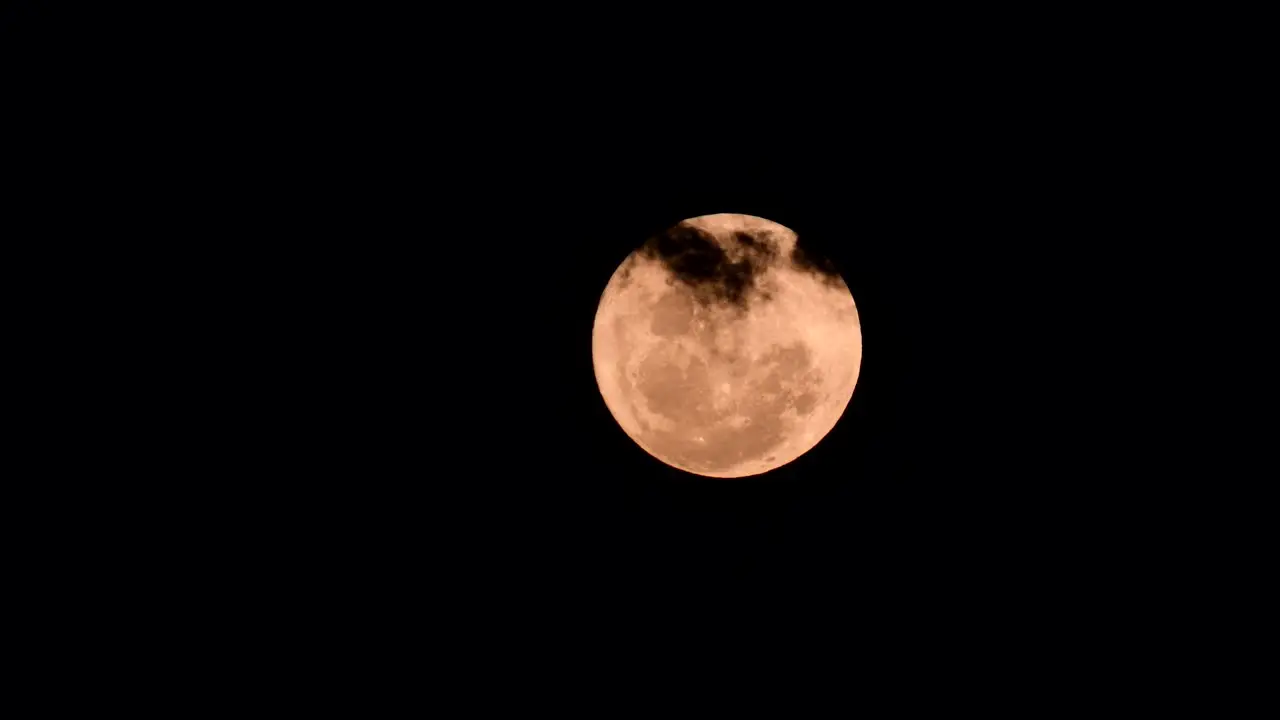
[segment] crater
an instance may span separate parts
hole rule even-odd
[[[777,448],[784,444],[796,419],[813,411],[819,399],[813,383],[822,377],[811,365],[811,353],[802,342],[771,347],[753,364],[763,375],[752,375],[737,411],[726,417],[716,405],[714,387],[723,381],[723,375],[713,382],[704,364],[696,366],[697,380],[690,375],[675,376],[678,370],[662,369],[662,363],[656,363],[652,374],[656,386],[644,392],[654,394],[651,403],[655,412],[662,412],[678,420],[677,427],[651,432],[650,441],[681,467],[697,472],[726,472],[752,461],[774,462]]]
[[[743,462],[759,458],[785,442],[785,427],[780,414],[766,414],[738,427],[725,423],[702,428],[697,433],[686,430],[660,431],[652,434],[655,444],[683,467],[696,471],[715,472],[724,472],[740,466]]]

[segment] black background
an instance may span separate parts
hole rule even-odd
[[[279,368],[283,421],[303,420],[267,443],[287,442],[292,456],[266,491],[278,501],[262,521],[302,534],[281,566],[304,559],[317,578],[354,576],[399,598],[436,587],[424,574],[500,617],[607,617],[697,619],[722,607],[758,612],[827,603],[854,602],[868,612],[927,613],[943,592],[952,611],[962,606],[964,587],[1025,586],[1056,541],[1045,534],[1067,511],[1048,502],[1054,465],[1041,459],[1019,472],[1016,464],[1031,451],[992,375],[1009,382],[1018,349],[992,335],[981,288],[968,288],[963,236],[979,234],[990,179],[969,193],[951,175],[960,161],[899,130],[876,136],[882,145],[851,155],[829,148],[779,147],[750,133],[720,138],[722,153],[659,142],[643,153],[585,147],[581,139],[550,132],[533,151],[522,141],[477,144],[485,167],[436,178],[418,202],[404,188],[377,182],[369,197],[357,190],[353,226],[298,255],[301,269],[327,251],[312,281],[289,287],[291,313],[265,331],[294,364]],[[648,236],[683,218],[713,212],[745,212],[782,222],[839,265],[859,305],[866,355],[854,398],[836,430],[802,459],[765,476],[736,480],[708,480],[672,470],[640,450],[612,420],[595,384],[590,351],[591,328],[600,294],[616,266]]]
[[[89,273],[111,261],[142,279],[111,290],[137,300],[133,333],[158,347],[132,369],[166,381],[148,413],[146,468],[189,481],[123,492],[166,530],[142,543],[234,625],[237,612],[320,643],[333,633],[446,626],[479,636],[592,637],[599,628],[658,626],[670,620],[756,630],[831,619],[887,640],[1031,622],[1070,632],[1152,565],[1151,540],[1132,519],[1151,493],[1138,465],[1097,459],[1125,443],[1126,395],[1112,390],[1139,374],[1111,350],[1117,309],[1092,297],[1136,232],[1137,172],[1153,134],[1145,116],[1125,109],[1150,83],[1109,73],[1107,83],[1084,79],[1068,53],[1025,63],[1026,47],[987,52],[947,33],[941,20],[851,31],[858,42],[803,35],[812,53],[692,42],[682,33],[594,40],[524,32],[519,18],[479,34],[426,18],[351,17],[334,10],[298,14],[133,17],[147,43],[96,32],[93,20],[43,25],[44,39],[94,35],[101,54],[72,60],[41,41],[9,50],[28,67],[61,71],[26,108],[52,141],[27,143],[42,161],[25,185],[89,198],[46,215],[50,237],[72,220],[110,229],[73,256]],[[683,218],[714,212],[752,213],[787,225],[840,268],[860,308],[865,358],[852,403],[832,433],[802,458],[762,477],[714,481],[673,471],[637,448],[611,418],[595,385],[589,346],[596,303],[613,269],[647,237]],[[132,359],[122,322],[113,314],[109,350]]]
[[[372,160],[344,159],[323,175],[335,188],[289,197],[308,220],[284,257],[272,257],[265,285],[284,275],[275,322],[256,324],[270,352],[251,374],[280,404],[261,449],[285,460],[268,470],[261,523],[289,537],[265,574],[300,572],[299,582],[350,582],[404,600],[462,593],[466,608],[509,618],[612,616],[697,618],[717,607],[755,608],[786,600],[802,607],[833,593],[889,609],[934,584],[962,546],[974,550],[999,516],[981,504],[990,463],[967,464],[956,452],[985,420],[985,409],[955,412],[945,380],[978,363],[981,343],[972,338],[950,347],[937,339],[940,327],[967,327],[965,301],[948,295],[928,236],[957,221],[961,203],[939,192],[948,161],[917,148],[903,159],[912,138],[886,134],[865,152],[778,145],[776,134],[724,133],[700,148],[669,132],[650,133],[619,109],[613,125],[560,129],[554,116],[527,137],[505,135],[507,123],[496,122],[492,136],[423,140],[424,152],[372,142]],[[715,481],[680,473],[644,453],[612,420],[595,383],[589,344],[596,305],[613,269],[649,236],[686,217],[715,212],[748,212],[782,222],[839,265],[859,305],[865,344],[864,363],[852,404],[832,434],[803,458],[763,477]],[[460,141],[452,156],[442,168],[431,151]],[[662,126],[667,108],[632,109]]]

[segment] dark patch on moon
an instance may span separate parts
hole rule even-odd
[[[694,357],[689,359],[687,367],[681,367],[679,363],[658,353],[654,353],[641,360],[639,374],[635,387],[645,399],[648,409],[653,413],[664,416],[684,427],[696,422],[701,405],[708,392],[709,380],[706,365],[701,359]]]
[[[675,281],[692,289],[694,296],[700,303],[719,302],[745,309],[753,300],[756,281],[773,262],[778,253],[777,245],[767,233],[734,232],[728,240],[741,250],[741,258],[734,260],[716,240],[715,236],[701,229],[682,222],[649,239],[638,252],[642,256],[660,262]]]
[[[689,332],[693,319],[693,311],[692,302],[685,294],[674,292],[667,292],[654,305],[652,318],[650,324],[650,330],[659,337],[668,338],[684,335]]]
[[[811,364],[810,353],[807,346],[800,342],[793,342],[787,345],[775,345],[761,355],[759,360],[764,364],[777,364],[781,371],[793,371],[797,374]]]
[[[816,405],[816,395],[811,392],[805,392],[794,399],[793,404],[798,414],[802,416],[806,416],[813,410]]]

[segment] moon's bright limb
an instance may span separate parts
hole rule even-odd
[[[833,428],[851,399],[861,365],[862,342],[855,300],[839,274],[806,258],[796,246],[796,233],[764,218],[737,214],[717,214],[688,219],[652,239],[626,259],[611,278],[602,295],[593,327],[593,359],[597,383],[608,408],[623,430],[647,452],[670,466],[703,476],[729,478],[756,475],[784,465],[811,449]]]

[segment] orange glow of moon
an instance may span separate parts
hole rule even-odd
[[[861,365],[862,343],[857,310],[850,290],[839,274],[812,261],[796,248],[796,234],[784,226],[759,217],[737,214],[717,214],[688,219],[650,240],[623,261],[603,291],[594,321],[592,354],[597,383],[607,407],[624,432],[649,454],[669,465],[704,477],[735,478],[760,474],[789,463],[814,447],[835,425],[852,398]]]

